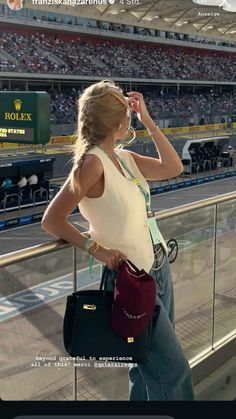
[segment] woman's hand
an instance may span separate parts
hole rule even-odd
[[[127,94],[129,97],[129,104],[136,113],[139,120],[144,126],[147,126],[150,121],[152,119],[147,109],[146,105],[144,101],[143,96],[141,93],[132,91],[133,92],[128,92]]]
[[[116,270],[117,270],[119,266],[122,262],[127,260],[127,256],[121,252],[120,251],[106,248],[100,245],[96,252],[95,253],[94,257],[107,265],[109,269]]]

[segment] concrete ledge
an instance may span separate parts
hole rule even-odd
[[[209,352],[207,352],[195,361],[194,360],[190,361],[193,376],[193,380],[194,386],[202,382],[206,379],[213,373],[219,369],[229,361],[236,356],[236,335],[232,333],[232,334],[228,339],[218,344],[214,349]]]
[[[194,386],[196,400],[236,400],[236,355],[223,364],[218,369],[213,372],[206,378]]]

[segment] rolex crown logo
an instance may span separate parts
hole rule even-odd
[[[20,99],[15,99],[14,101],[15,109],[16,111],[20,111],[21,110],[22,102]]]

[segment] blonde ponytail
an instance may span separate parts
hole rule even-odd
[[[73,148],[74,155],[73,160],[73,166],[69,175],[71,190],[76,193],[79,189],[78,178],[78,172],[88,151],[96,145],[100,145],[114,130],[118,130],[120,125],[128,115],[129,105],[123,94],[122,90],[112,81],[104,80],[94,84],[85,89],[78,101],[78,129],[76,135],[77,139]]]

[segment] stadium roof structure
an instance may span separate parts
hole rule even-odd
[[[50,6],[45,4],[44,0],[38,0],[37,3],[31,0],[26,0],[25,7],[27,7],[70,15],[87,17],[93,19],[157,29],[166,31],[183,33],[192,35],[196,35],[235,42],[236,38],[236,0],[61,0],[65,4],[55,6],[53,0]],[[80,3],[75,5],[74,3]]]

